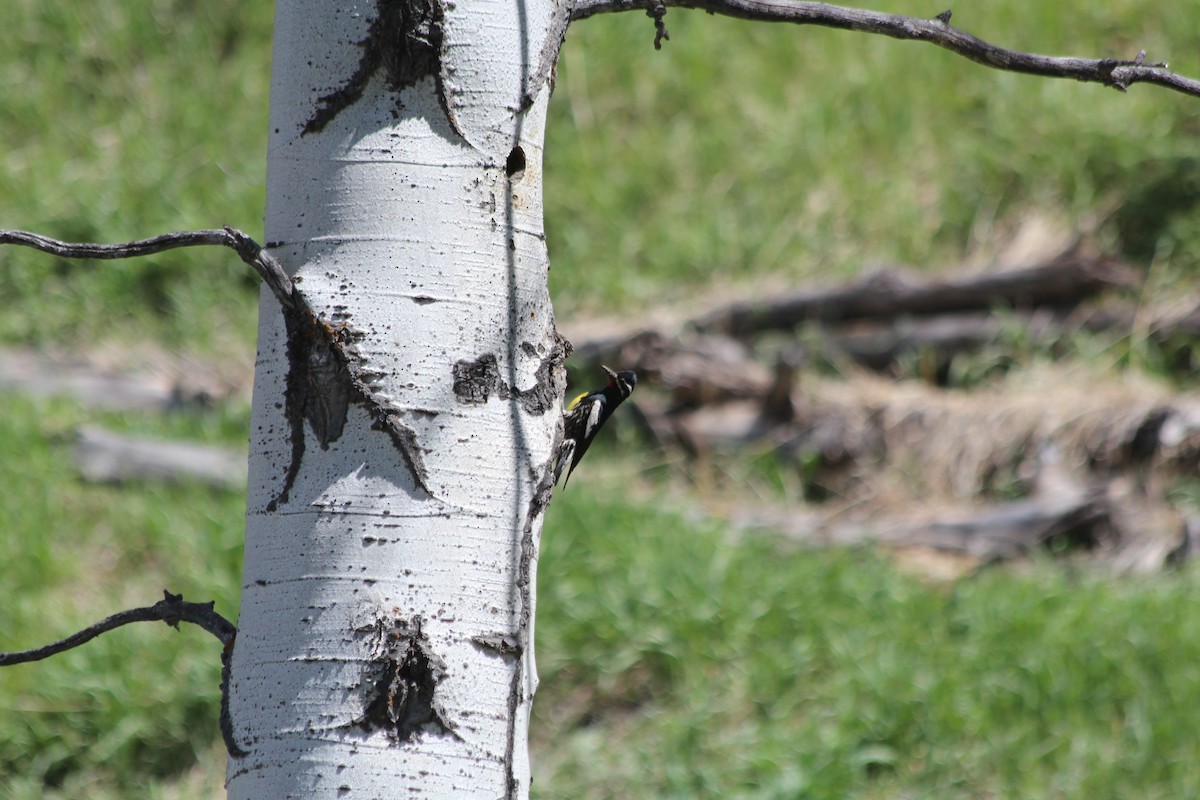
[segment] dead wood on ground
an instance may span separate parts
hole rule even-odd
[[[72,450],[72,462],[85,480],[100,483],[120,483],[154,481],[171,482],[198,482],[225,489],[238,490],[246,487],[247,453],[242,449],[194,443],[143,438],[119,434],[87,425],[76,432]]]
[[[1137,284],[1133,275],[1110,259],[1090,257],[1076,248],[1043,264],[1021,269],[928,281],[917,281],[896,270],[880,270],[855,283],[830,289],[800,291],[781,298],[735,303],[711,311],[693,320],[692,327],[701,332],[747,337],[773,330],[791,330],[808,323],[834,323],[865,319],[886,319],[992,309],[1003,306],[1018,310],[1039,307],[1072,308],[1085,299],[1109,289],[1129,288]]]
[[[714,463],[735,451],[771,452],[803,476],[806,497],[820,508],[853,508],[901,485],[899,506],[961,506],[938,519],[908,520],[878,508],[872,519],[833,526],[800,515],[805,541],[881,541],[895,547],[955,552],[976,565],[1041,548],[1097,550],[1124,571],[1174,564],[1192,551],[1193,527],[1165,501],[1169,482],[1200,470],[1200,396],[1146,380],[1135,386],[1136,372],[1098,378],[1080,364],[984,381],[976,391],[939,389],[956,357],[983,350],[1000,364],[1036,350],[1048,361],[1070,351],[1066,343],[1075,335],[1100,335],[1117,342],[1124,337],[1158,347],[1169,368],[1194,370],[1200,326],[1200,300],[1166,312],[1142,307],[1137,278],[1131,270],[1074,246],[1071,250],[1025,269],[921,282],[890,270],[844,286],[722,306],[676,329],[657,328],[576,343],[576,362],[634,368],[651,392],[641,392],[629,414],[655,446],[681,448],[702,463]],[[1071,480],[1049,485],[1042,479],[1044,454],[1056,453]],[[915,371],[922,380],[891,381],[871,376],[860,368],[889,377]],[[835,378],[806,366],[840,364]]]

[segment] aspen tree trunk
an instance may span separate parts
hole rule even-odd
[[[530,783],[525,731],[536,681],[532,650],[536,554],[561,416],[564,346],[555,331],[548,291],[541,194],[542,141],[550,75],[566,23],[565,9],[548,0],[418,0],[336,3],[325,0],[277,0],[272,77],[266,223],[266,240],[346,356],[329,348],[301,325],[286,323],[275,298],[265,293],[260,308],[242,605],[229,682],[231,734],[245,754],[230,759],[227,788],[232,798],[525,797]]]

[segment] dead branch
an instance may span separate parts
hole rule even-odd
[[[951,12],[947,11],[928,19],[837,6],[823,3],[788,0],[575,0],[571,20],[582,20],[597,14],[640,9],[651,14],[658,28],[662,28],[662,15],[668,7],[695,9],[740,19],[815,25],[881,35],[896,39],[926,41],[983,65],[1004,71],[1098,83],[1123,91],[1135,83],[1150,83],[1200,98],[1200,81],[1168,71],[1166,63],[1146,62],[1144,50],[1131,60],[1044,56],[998,47],[950,25]]]
[[[221,709],[219,727],[228,752],[232,757],[239,758],[247,754],[235,741],[228,705],[230,661],[237,634],[236,626],[216,611],[214,602],[198,603],[184,601],[181,594],[173,594],[164,589],[164,598],[151,607],[137,608],[111,615],[73,635],[39,648],[13,652],[0,652],[0,667],[38,661],[79,646],[102,634],[128,624],[141,621],[161,621],[178,630],[180,621],[194,624],[214,635],[222,645]]]
[[[178,248],[198,246],[223,246],[234,250],[244,262],[254,269],[284,307],[293,307],[295,294],[292,282],[279,262],[246,234],[228,226],[218,230],[214,229],[168,233],[147,239],[115,244],[69,243],[26,231],[0,230],[0,245],[9,244],[21,245],[62,257],[111,260],[143,256]]]
[[[0,667],[41,660],[56,654],[79,646],[102,634],[128,624],[141,621],[162,621],[177,629],[180,621],[195,624],[212,634],[227,648],[231,646],[236,636],[236,627],[214,609],[214,602],[196,603],[184,601],[181,595],[175,595],[164,589],[164,599],[152,606],[132,609],[114,614],[70,636],[42,647],[17,652],[0,652]]]
[[[767,300],[738,302],[709,312],[691,322],[698,331],[744,337],[767,330],[791,330],[804,323],[829,323],[865,319],[891,319],[902,316],[926,316],[941,313],[988,310],[1004,304],[1017,309],[1038,306],[1073,306],[1081,300],[1108,289],[1130,287],[1135,283],[1128,273],[1110,261],[1068,253],[1049,262],[1022,269],[939,280],[916,282],[894,270],[881,270],[857,282],[830,289],[801,291],[784,297]]]

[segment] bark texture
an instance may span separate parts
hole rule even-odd
[[[531,637],[537,544],[561,413],[564,345],[556,335],[549,301],[541,203],[542,142],[550,69],[567,13],[550,2],[390,2],[347,4],[286,0],[276,8],[265,238],[319,318],[316,330],[286,323],[273,296],[263,294],[255,386],[242,610],[230,684],[234,736],[248,754],[229,763],[230,797],[520,797],[529,789],[526,728],[535,681]],[[463,395],[460,364],[491,364],[489,390]]]

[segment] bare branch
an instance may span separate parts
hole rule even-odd
[[[223,246],[234,250],[242,260],[257,272],[282,305],[292,307],[295,301],[293,285],[280,263],[248,235],[236,229],[226,226],[219,229],[167,233],[147,239],[115,244],[69,243],[26,231],[0,230],[0,245],[9,244],[22,245],[65,258],[85,258],[111,260],[149,255],[173,249],[197,246]]]
[[[588,18],[596,14],[643,9],[661,23],[661,12],[667,7],[689,8],[742,19],[816,25],[882,35],[898,39],[926,41],[984,65],[1006,71],[1100,83],[1124,91],[1133,83],[1151,83],[1200,98],[1200,81],[1169,72],[1165,63],[1147,63],[1144,51],[1131,60],[1043,56],[1006,49],[988,43],[950,25],[950,11],[928,19],[842,7],[823,3],[788,0],[576,0],[572,14],[572,21]]]
[[[213,635],[227,648],[232,644],[236,635],[236,627],[214,610],[214,602],[196,603],[183,601],[182,595],[174,595],[164,589],[164,599],[150,607],[137,608],[115,614],[71,636],[39,648],[14,652],[0,652],[0,667],[41,660],[53,655],[79,646],[102,634],[127,624],[142,621],[162,621],[177,629],[180,621],[196,624]]]
[[[232,757],[239,758],[246,754],[234,737],[228,702],[229,673],[231,656],[237,633],[235,625],[214,610],[214,602],[196,603],[184,601],[181,596],[164,590],[164,599],[150,607],[137,608],[115,614],[71,636],[39,648],[14,652],[0,652],[0,667],[37,661],[79,646],[102,634],[127,624],[140,621],[162,621],[177,629],[181,621],[197,625],[215,636],[223,644],[222,655],[221,708],[219,726],[227,750]]]

